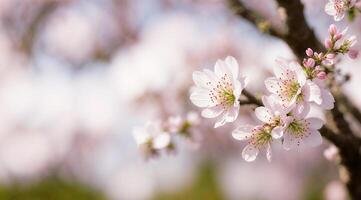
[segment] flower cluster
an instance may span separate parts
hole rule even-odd
[[[346,13],[348,13],[349,19],[351,19],[352,20],[355,16],[357,12],[360,12],[361,6],[361,1],[355,0],[329,0],[329,1],[325,6],[325,12],[329,15],[333,16],[335,21],[339,21],[343,19]]]
[[[189,112],[184,120],[181,116],[170,116],[167,120],[163,121],[160,120],[147,122],[144,127],[135,127],[133,130],[133,135],[138,146],[141,151],[146,158],[149,158],[157,156],[164,150],[171,152],[175,150],[174,135],[178,134],[190,139],[194,136],[191,129],[199,123],[199,118],[197,113],[193,112]]]
[[[241,125],[232,132],[232,136],[238,140],[247,140],[248,143],[242,152],[242,157],[247,161],[254,161],[261,150],[266,150],[267,160],[271,160],[271,147],[276,140],[281,141],[282,145],[285,150],[296,148],[301,145],[316,146],[322,143],[322,138],[319,130],[324,124],[322,119],[307,116],[312,104],[326,110],[333,109],[335,100],[327,86],[326,81],[328,74],[333,72],[334,63],[337,55],[347,53],[352,58],[357,58],[357,52],[351,48],[355,44],[356,40],[354,36],[345,39],[346,30],[339,32],[335,25],[331,25],[329,28],[330,37],[326,39],[325,44],[327,51],[318,53],[309,48],[306,51],[307,58],[300,64],[296,62],[289,62],[282,60],[277,60],[277,65],[273,71],[275,76],[265,79],[265,86],[270,94],[262,96],[262,101],[263,105],[255,109],[255,114],[260,123],[256,125]],[[220,60],[215,64],[214,72],[207,70],[200,72],[194,72],[193,77],[196,87],[193,91],[190,97],[191,101],[197,106],[205,108],[202,112],[202,117],[213,118],[223,114],[221,118],[216,123],[215,127],[219,127],[227,122],[232,122],[236,119],[241,101],[240,102],[241,93],[245,86],[245,78],[238,79],[238,62],[232,57],[227,57],[224,61]]]

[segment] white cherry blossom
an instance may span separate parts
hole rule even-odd
[[[282,106],[287,107],[291,107],[295,104],[298,97],[301,94],[303,86],[306,84],[306,75],[301,66],[297,62],[292,62],[288,63],[282,60],[277,60],[278,66],[274,67],[274,71],[275,77],[270,77],[265,80],[265,85],[268,91],[277,96]]]
[[[264,106],[257,107],[255,110],[255,114],[258,119],[272,127],[271,135],[275,138],[279,138],[283,136],[283,132],[288,123],[289,118],[290,118],[287,114],[290,110],[290,108],[286,108],[281,105],[278,101],[277,97],[273,96],[275,95],[271,95],[269,96],[263,96],[262,99]]]
[[[318,130],[324,125],[324,121],[318,118],[311,117],[309,118],[305,118],[306,112],[297,114],[293,114],[292,119],[287,126],[284,133],[283,138],[283,147],[287,150],[292,149],[304,144],[308,146],[314,147],[320,145],[322,142],[322,136]]]
[[[170,134],[168,133],[163,131],[159,123],[153,122],[147,122],[145,126],[146,127],[137,127],[133,128],[133,135],[138,146],[142,146],[147,145],[151,148],[159,150],[165,148],[170,144],[171,140]]]
[[[271,130],[270,130],[269,126],[265,125],[252,126],[250,125],[241,125],[231,133],[234,139],[240,140],[242,141],[247,139],[248,143],[244,148],[242,152],[242,156],[245,161],[250,162],[254,161],[261,150],[265,150],[268,161],[271,161],[271,144],[273,140],[273,136],[280,137],[277,135],[272,135],[270,134]]]
[[[345,15],[346,12],[354,5],[355,1],[356,0],[329,0],[325,7],[325,12],[329,15],[333,16],[335,21],[339,21],[343,19]]]
[[[214,127],[216,128],[223,125],[228,122],[233,122],[237,118],[239,111],[239,103],[238,101],[242,91],[246,87],[245,78],[239,76],[239,67],[235,58],[229,56],[224,60],[218,60],[215,65],[214,72],[206,69],[202,71],[195,71],[192,76],[196,86],[192,91],[190,98],[193,104],[204,109],[202,112],[202,116],[206,118],[214,118],[219,117]]]

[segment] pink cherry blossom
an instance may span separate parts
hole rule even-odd
[[[165,148],[169,145],[171,140],[170,135],[169,133],[163,131],[160,125],[160,123],[154,122],[147,122],[145,126],[146,127],[135,127],[133,130],[133,135],[138,146],[149,145],[151,148],[159,150]]]
[[[238,63],[235,58],[229,56],[224,60],[218,60],[215,65],[214,72],[206,69],[202,71],[197,71],[193,73],[193,77],[196,87],[192,91],[190,98],[193,104],[204,109],[202,112],[202,116],[206,118],[214,118],[219,117],[214,127],[216,128],[223,125],[228,122],[233,122],[237,118],[239,111],[239,103],[238,101],[242,91],[246,85],[245,82],[245,78],[238,79],[239,68]]]
[[[347,10],[353,6],[353,2],[352,4],[349,0],[329,0],[325,7],[325,12],[329,15],[333,16],[335,21],[339,21],[343,19]]]

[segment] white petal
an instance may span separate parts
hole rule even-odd
[[[295,118],[300,119],[301,119],[305,118],[310,111],[310,104],[307,102],[303,102],[305,101],[297,103],[296,107],[292,110],[292,114],[293,114]]]
[[[336,15],[337,12],[334,7],[334,3],[332,2],[328,2],[325,7],[325,12],[329,15],[333,16]]]
[[[343,19],[345,15],[345,13],[343,12],[341,13],[337,13],[339,14],[334,15],[334,19],[335,21],[339,21]]]
[[[193,80],[195,83],[195,85],[203,88],[207,88],[207,89],[211,87],[212,87],[212,81],[206,73],[198,71],[194,71],[196,72],[193,72],[192,77],[193,75]]]
[[[273,115],[271,111],[267,108],[262,106],[263,107],[257,107],[255,110],[255,114],[257,118],[263,122],[267,123],[271,123],[274,116]]]
[[[287,61],[286,61],[282,59],[276,59],[276,61],[277,65],[273,67],[273,71],[275,75],[278,78],[285,79],[289,76],[287,76],[287,71],[289,71],[288,65]]]
[[[225,74],[230,75],[231,75],[230,72],[227,67],[224,61],[220,60],[217,60],[217,61],[214,68],[215,68],[214,70],[217,77],[220,78]],[[232,78],[232,76],[228,77],[231,78]]]
[[[142,127],[134,127],[132,133],[134,138],[137,144],[140,145],[146,143],[151,138],[149,133],[147,133],[145,129],[143,128],[145,127],[140,128]]]
[[[335,100],[333,96],[329,90],[323,89],[321,90],[322,100],[321,106],[323,109],[330,110],[334,108],[334,106]]]
[[[193,104],[199,107],[206,107],[211,106],[215,103],[212,103],[211,98],[210,100],[209,94],[207,90],[201,90],[200,88],[196,88],[192,93],[190,96],[190,99]]]
[[[232,74],[233,75],[233,79],[236,80],[238,77],[239,70],[239,66],[237,61],[234,57],[230,56],[228,56],[225,60],[225,62],[229,70]]]
[[[296,66],[295,64],[295,71],[297,78],[297,80],[300,86],[303,87],[301,86],[305,85],[307,78],[306,74],[302,68],[302,67],[297,64]]]
[[[284,128],[279,126],[278,126],[274,128],[273,127],[271,134],[274,139],[278,139],[282,137],[283,135]]]
[[[218,127],[222,126],[227,122],[226,120],[226,116],[227,117],[224,113],[216,122],[214,126],[214,128],[218,128]]]
[[[226,117],[226,122],[232,122],[236,120],[238,116],[239,112],[239,105],[235,106],[234,106],[229,109],[229,110],[224,113]]]
[[[297,147],[300,141],[300,140],[292,136],[290,133],[287,132],[284,134],[283,147],[285,150],[289,150],[294,148]]]
[[[272,157],[272,153],[271,146],[269,143],[266,150],[266,156],[268,161],[271,162]]]
[[[319,132],[320,131],[313,130],[315,131],[311,131],[310,135],[304,139],[304,143],[309,146],[314,147],[318,146],[322,144],[322,137]]]
[[[248,145],[243,149],[242,154],[243,159],[247,161],[247,162],[251,162],[255,160],[256,159],[259,152],[259,149],[255,147],[252,145]]]
[[[238,105],[238,100],[241,95],[242,91],[244,88],[244,86],[242,86],[241,82],[237,80],[235,80],[234,83],[234,89],[233,94],[235,97],[235,104],[236,102]]]
[[[265,85],[268,91],[274,94],[276,94],[278,90],[279,91],[280,90],[280,86],[278,84],[278,80],[274,77],[269,77],[271,78],[267,78],[265,81]]]
[[[234,139],[239,140],[245,140],[249,139],[252,134],[252,129],[253,131],[254,126],[248,125],[242,125],[236,128],[236,129],[232,131],[232,135]]]
[[[220,115],[223,111],[223,110],[222,106],[216,106],[208,108],[207,108],[202,111],[201,115],[206,118],[214,118]]]
[[[306,97],[308,101],[312,101],[319,105],[322,103],[321,92],[321,90],[319,86],[313,82],[308,80],[305,86],[304,93],[305,91],[305,99]]]
[[[318,118],[311,117],[311,118],[304,119],[307,120],[305,121],[309,123],[309,127],[312,129],[318,130],[319,129],[323,126],[325,122],[322,120]]]
[[[169,145],[170,141],[170,135],[167,133],[162,133],[158,135],[153,139],[153,148],[157,149],[161,149],[167,147]]]

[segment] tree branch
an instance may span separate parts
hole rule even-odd
[[[228,0],[228,4],[231,10],[237,15],[243,18],[249,22],[254,25],[261,31],[275,37],[282,39],[284,38],[284,35],[277,30],[276,28],[272,27],[270,23],[264,17],[257,13],[247,8],[246,8],[244,4],[238,0]]]
[[[242,93],[245,97],[247,97],[249,103],[246,104],[254,104],[258,106],[262,106],[264,104],[261,101],[252,94],[246,90],[243,90]],[[240,103],[241,104],[242,104],[241,100]]]

